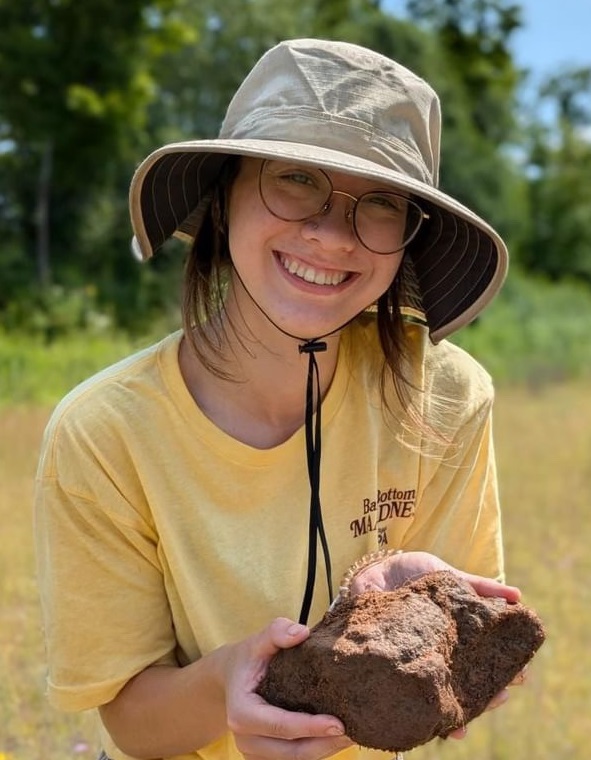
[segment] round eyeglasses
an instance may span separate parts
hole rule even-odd
[[[259,190],[262,201],[269,212],[276,217],[285,221],[301,222],[329,212],[333,195],[341,195],[353,202],[346,210],[346,218],[351,221],[354,232],[360,243],[371,252],[379,254],[393,254],[404,248],[416,235],[424,219],[429,218],[415,201],[398,193],[386,191],[371,191],[356,197],[348,193],[334,189],[329,176],[321,169],[283,161],[266,160],[262,163],[259,175]]]

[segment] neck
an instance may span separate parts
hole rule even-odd
[[[239,331],[230,325],[225,326],[226,340],[223,351],[223,368],[231,379],[227,380],[219,377],[208,370],[191,349],[187,339],[183,340],[180,357],[181,369],[188,388],[199,407],[219,428],[238,440],[258,448],[270,448],[284,442],[304,424],[306,384],[309,358],[306,353],[300,353],[299,347],[303,342],[279,332],[271,323],[256,325],[256,333],[252,324]],[[328,390],[335,372],[338,354],[339,336],[335,334],[326,338],[327,350],[316,354],[320,375],[320,390],[322,399]]]

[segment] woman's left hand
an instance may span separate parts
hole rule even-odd
[[[518,602],[522,594],[517,587],[506,585],[493,579],[464,572],[455,568],[434,555],[424,552],[402,552],[387,556],[382,561],[372,564],[358,572],[351,581],[349,589],[351,594],[372,590],[386,591],[395,589],[407,581],[431,572],[446,570],[452,572],[469,583],[481,597],[501,597],[512,603]],[[495,709],[505,703],[510,695],[506,687],[490,701],[487,710]],[[460,739],[466,735],[467,729],[463,727],[451,733],[450,737]],[[526,671],[521,671],[509,685],[517,685],[523,683]]]
[[[464,572],[454,567],[432,554],[419,551],[397,553],[386,557],[382,561],[369,565],[367,569],[363,569],[355,575],[350,585],[350,593],[354,594],[370,590],[392,590],[400,586],[407,581],[431,572],[446,570],[452,572],[469,583],[480,596],[487,597],[501,597],[512,603],[519,601],[521,594],[520,590],[513,586],[509,586],[492,579]]]

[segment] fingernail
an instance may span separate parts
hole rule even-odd
[[[509,698],[510,694],[508,690],[509,689],[503,689],[497,696],[495,700],[495,703],[499,706],[505,703]]]
[[[298,623],[295,623],[288,628],[287,633],[292,636],[296,636],[306,630],[306,626]]]
[[[335,726],[331,726],[327,729],[326,734],[330,736],[340,736],[344,735],[344,730],[342,727],[334,725]]]

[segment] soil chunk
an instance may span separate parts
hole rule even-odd
[[[335,715],[345,724],[347,736],[362,746],[394,752],[409,750],[436,737],[445,737],[483,712],[490,700],[520,672],[544,641],[545,635],[542,623],[534,612],[521,604],[508,604],[504,599],[479,597],[470,586],[450,572],[442,571],[428,574],[393,591],[368,591],[340,601],[312,630],[310,637],[299,646],[278,652],[257,690],[270,703],[291,710]]]

